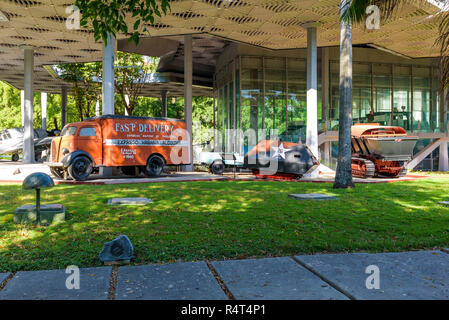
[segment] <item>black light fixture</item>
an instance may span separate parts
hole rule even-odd
[[[54,183],[53,179],[48,175],[40,172],[36,172],[27,176],[24,180],[22,185],[23,189],[36,189],[36,222],[37,226],[40,226],[40,189],[45,188],[53,187]]]

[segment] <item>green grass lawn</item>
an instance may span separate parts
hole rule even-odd
[[[373,252],[406,250],[449,246],[449,208],[437,205],[437,201],[448,200],[449,177],[442,176],[437,178],[385,184],[358,185],[354,190],[332,190],[332,184],[319,183],[219,181],[213,182],[198,182],[87,186],[60,185],[42,192],[44,203],[63,203],[67,210],[67,222],[38,229],[32,226],[17,225],[13,223],[13,213],[15,208],[23,204],[34,204],[34,191],[23,191],[20,185],[0,185],[0,272],[10,271],[64,268],[69,265],[84,267],[100,265],[98,254],[106,242],[121,234],[129,235],[135,249],[135,264],[160,262],[191,261],[203,259],[233,259],[260,256],[281,256],[306,253],[358,251],[369,251]],[[113,197],[136,197],[141,196],[150,197],[155,203],[145,207],[107,207],[107,199]],[[335,201],[299,201],[287,198],[288,193],[307,193],[319,192],[340,197]]]

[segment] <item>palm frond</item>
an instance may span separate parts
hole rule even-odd
[[[365,17],[365,13],[366,9],[370,4],[372,0],[342,0],[340,7],[341,15],[341,19],[346,22],[357,23],[361,22]]]
[[[382,21],[387,21],[393,17],[400,9],[406,5],[410,5],[419,6],[430,5],[426,0],[342,0],[341,10],[342,12],[342,20],[350,22],[358,23],[363,22],[366,16],[366,8],[371,5],[376,5],[380,9]]]

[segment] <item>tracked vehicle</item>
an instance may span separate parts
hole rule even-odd
[[[411,160],[413,154],[413,150],[419,137],[412,136],[408,136],[406,130],[400,127],[386,126],[381,126],[378,124],[358,124],[351,127],[352,167],[352,172],[353,176],[365,178],[378,177],[383,177],[398,178],[406,175],[407,171],[405,167],[406,163]]]
[[[299,144],[274,140],[263,140],[245,155],[243,167],[252,171],[257,178],[285,180],[293,180],[298,179],[317,168],[320,164],[319,160],[317,159],[306,145]]]

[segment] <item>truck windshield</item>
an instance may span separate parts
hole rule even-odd
[[[64,128],[61,134],[61,136],[71,136],[75,135],[76,131],[77,131],[77,127],[71,126],[69,127]]]

